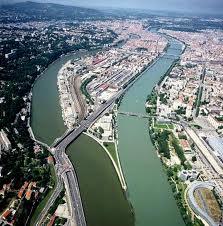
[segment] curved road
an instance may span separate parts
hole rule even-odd
[[[193,211],[203,219],[211,226],[217,226],[217,223],[213,221],[213,220],[205,211],[200,208],[195,199],[194,194],[195,190],[201,188],[206,188],[211,189],[216,186],[213,183],[209,182],[193,182],[189,188],[188,191],[188,203]]]

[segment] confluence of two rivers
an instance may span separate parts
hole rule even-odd
[[[148,129],[148,120],[118,115],[118,149],[121,163],[126,182],[128,187],[127,194],[123,192],[114,168],[108,156],[96,142],[83,134],[67,148],[67,153],[75,167],[78,177],[81,195],[88,226],[183,226],[184,224],[179,212],[166,176],[162,169],[162,165],[150,140]],[[50,145],[55,138],[61,136],[66,129],[63,123],[59,101],[59,94],[57,88],[57,75],[60,68],[69,60],[78,57],[77,53],[66,56],[63,56],[47,68],[42,75],[36,82],[33,88],[32,111],[31,125],[36,138]],[[120,105],[120,110],[128,112],[145,113],[145,105],[146,97],[172,64],[174,60],[166,58],[163,56],[151,67],[141,75],[141,76],[126,93]],[[166,54],[180,55],[182,46],[177,40],[170,39],[170,45]],[[132,205],[135,217],[133,217],[131,205]]]

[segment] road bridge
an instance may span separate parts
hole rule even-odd
[[[115,96],[105,103],[97,110],[85,120],[81,122],[79,127],[68,131],[60,138],[56,140],[51,148],[53,154],[56,162],[57,175],[59,183],[56,188],[53,195],[52,201],[47,203],[46,211],[43,211],[41,215],[41,219],[39,220],[37,225],[39,225],[42,220],[43,216],[45,216],[52,203],[54,203],[60,192],[63,185],[61,181],[63,179],[67,193],[69,197],[69,207],[71,215],[71,225],[80,226],[86,226],[86,222],[80,194],[78,181],[76,173],[72,164],[66,154],[65,150],[70,143],[72,142],[84,131],[102,114],[113,104],[116,99],[120,97],[125,90],[123,90],[116,94]]]
[[[167,59],[171,59],[175,60],[180,58],[179,55],[169,54],[164,54],[162,57],[162,58]]]
[[[52,147],[53,148],[60,150],[65,150],[68,145],[72,142],[84,131],[103,113],[108,107],[112,105],[117,98],[123,93],[121,91],[112,98],[105,103],[97,110],[85,120],[84,120],[80,123],[79,127],[73,129],[69,131],[55,141]]]
[[[140,113],[128,112],[118,111],[118,114],[129,116],[133,116],[139,118],[153,118],[156,116],[152,116],[145,114]]]
[[[83,208],[79,189],[79,186],[76,173],[68,157],[65,153],[65,150],[59,149],[57,149],[54,156],[56,161],[57,175],[59,175],[59,178],[63,179],[66,190],[69,197],[69,203],[68,203],[71,216],[71,225],[82,226],[86,226],[86,222]]]
[[[168,50],[173,50],[182,51],[182,49],[178,48],[169,47]]]

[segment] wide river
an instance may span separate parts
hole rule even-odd
[[[118,116],[119,143],[118,149],[123,170],[128,187],[127,196],[133,207],[135,215],[135,226],[184,226],[183,221],[178,210],[165,174],[159,159],[151,142],[148,131],[148,123],[146,119],[141,119],[125,116]],[[85,136],[82,136],[69,146],[67,152],[76,170],[78,176],[84,209],[88,226],[133,226],[133,219],[130,206],[122,190],[116,174],[110,160],[97,143]],[[61,58],[51,65],[48,68],[36,82],[33,89],[32,114],[31,126],[37,139],[50,144],[65,131],[62,119],[56,82],[57,82],[57,74],[62,65],[70,59],[75,59],[76,55],[72,54]],[[164,56],[145,72],[126,93],[120,106],[120,110],[130,112],[145,113],[145,101],[147,96],[159,80],[173,63],[173,59]],[[180,55],[182,46],[179,42],[170,39],[170,45],[166,54]]]
[[[124,174],[127,183],[129,199],[133,206],[135,214],[136,226],[182,226],[184,223],[181,217],[165,174],[163,171],[161,163],[151,142],[148,130],[148,119],[140,119],[135,117],[119,115],[118,118],[118,138],[119,142],[118,149]],[[166,54],[161,58],[150,68],[142,76],[129,90],[125,95],[118,110],[126,112],[142,113],[145,114],[145,104],[147,96],[172,64],[174,59],[168,59],[167,55],[179,55],[182,51],[182,45],[178,42],[170,39],[170,46]]]

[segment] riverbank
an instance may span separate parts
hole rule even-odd
[[[73,87],[74,85],[72,81],[74,74],[75,73],[71,72],[71,67],[74,71],[73,64],[69,60],[59,71],[57,78],[57,88],[58,88],[60,104],[62,113],[62,117],[65,125],[70,129],[72,129],[77,121],[78,113],[77,95],[73,96],[72,95],[73,91]]]
[[[150,138],[157,151],[157,156],[159,157],[163,167],[163,169],[166,174],[168,178],[168,181],[171,187],[173,195],[176,201],[178,207],[180,211],[182,217],[186,225],[203,226],[203,222],[191,213],[190,209],[187,205],[187,200],[184,198],[186,197],[187,185],[181,180],[177,177],[182,169],[191,169],[190,163],[185,163],[186,161],[183,151],[179,145],[177,139],[174,134],[175,126],[168,121],[161,123],[157,122],[154,118],[150,118],[148,122],[149,122],[149,126],[148,126]],[[151,95],[150,93],[148,97],[145,105],[150,107],[146,109],[147,113],[153,117],[154,113],[152,109],[156,108],[156,104],[159,91],[153,88]],[[161,78],[158,83],[159,86],[163,81],[170,73],[176,65],[177,61],[174,61],[165,74]],[[179,164],[176,159],[180,159]]]
[[[102,226],[107,225],[108,222],[115,222],[114,225],[121,225],[119,226],[128,225],[133,226],[134,219],[131,206],[128,202],[123,191],[116,173],[110,159],[105,157],[97,159],[94,159],[97,155],[91,156],[92,160],[91,164],[98,162],[98,166],[100,169],[96,170],[95,175],[92,176],[91,186],[93,191],[95,192],[87,191],[87,201],[95,199],[89,207],[85,203],[84,211],[87,207],[89,212],[95,213],[95,216],[91,215],[86,220],[94,225],[95,220],[96,221],[95,226],[101,225]],[[34,124],[34,134],[37,130],[37,139],[45,142],[50,145],[56,137],[61,136],[66,129],[61,116],[61,110],[59,104],[59,97],[57,89],[57,75],[60,68],[69,60],[75,58],[72,54],[61,58],[49,67],[41,77],[37,80],[34,88],[32,113],[36,122],[32,122],[32,127]],[[95,210],[95,204],[100,199],[100,210],[107,209],[104,219],[100,221],[101,213],[99,210]],[[87,190],[89,183],[89,174],[85,174],[81,176],[82,178],[82,182],[87,183]],[[105,175],[98,177],[98,172],[101,171],[103,172],[107,165],[111,165],[106,170]],[[101,200],[101,190],[105,187],[107,191],[104,192],[105,198]],[[109,178],[109,182],[105,185],[103,183]],[[82,190],[86,187],[82,185],[81,194],[82,196]],[[80,160],[81,163],[85,164],[85,161]],[[90,167],[88,163],[84,168]],[[93,146],[89,146],[90,150]],[[95,180],[92,179],[96,176]],[[108,215],[112,212],[111,216]],[[52,118],[52,112],[54,113]],[[107,155],[103,149],[103,152]],[[100,181],[97,184],[96,181]],[[78,173],[78,178],[80,177]]]
[[[49,67],[56,63],[62,56],[66,57],[76,53],[73,50],[72,52],[65,54],[67,55],[62,55],[57,58],[56,60],[51,63],[37,76],[32,85],[31,88],[29,95],[30,102],[29,104],[28,111],[27,111],[29,116],[27,124],[28,129],[30,136],[33,140],[41,145],[45,146],[48,150],[49,148],[49,144],[43,142],[35,137],[35,135],[33,131],[32,124],[32,114],[33,92],[34,87],[37,82],[46,72],[48,68]]]
[[[59,102],[59,93],[57,87],[57,77],[58,73],[62,66],[70,60],[76,59],[84,54],[90,54],[87,52],[82,50],[80,51],[71,52],[65,55],[62,55],[49,65],[35,80],[32,87],[30,94],[31,98],[30,109],[30,128],[32,131],[31,135],[33,134],[36,141],[39,141],[48,145],[49,146],[53,143],[55,139],[61,136],[67,129],[64,124],[61,113],[61,108]],[[96,51],[101,51],[101,47],[97,50],[94,49],[89,51],[91,55]],[[51,116],[53,112],[53,117]]]

